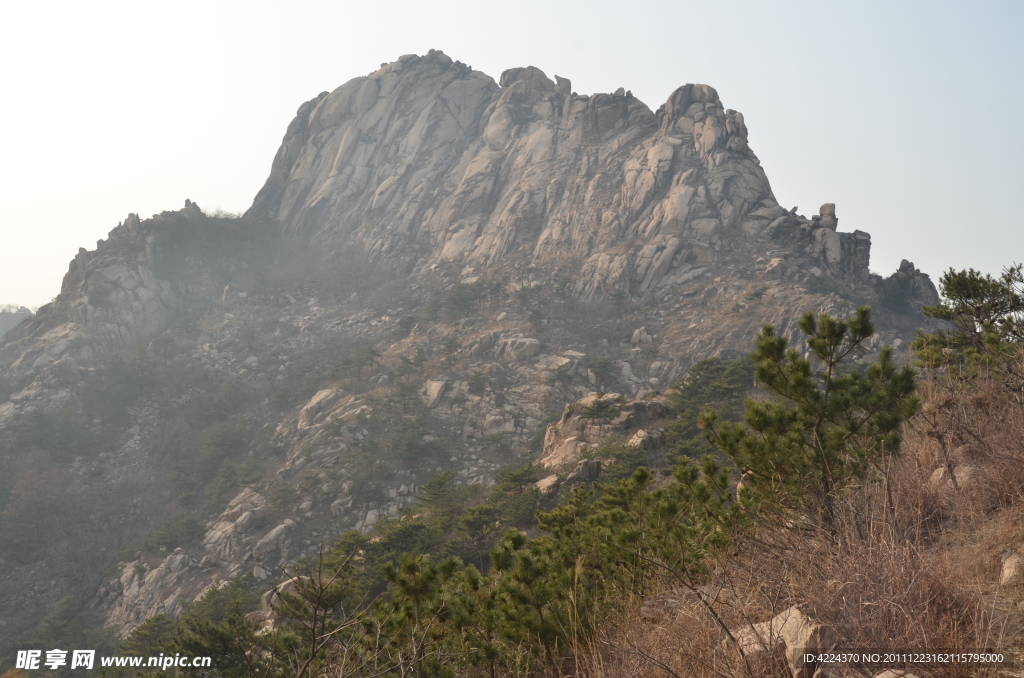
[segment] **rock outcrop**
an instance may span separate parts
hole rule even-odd
[[[870,239],[865,233],[839,234],[834,204],[827,204],[810,220],[778,206],[760,163],[748,144],[744,115],[724,106],[713,87],[689,84],[677,89],[656,113],[629,93],[577,95],[565,79],[552,80],[535,67],[509,69],[498,82],[435,50],[424,56],[409,55],[303,104],[288,129],[267,181],[247,214],[330,248],[351,249],[394,271],[421,271],[447,263],[489,265],[511,256],[576,271],[577,290],[589,297],[623,287],[637,294],[697,277],[734,240],[770,234],[780,241],[791,240],[821,271],[847,279],[867,279]]]
[[[907,313],[920,313],[921,307],[927,305],[937,305],[940,300],[939,295],[929,276],[916,268],[912,262],[903,259],[897,272],[877,283],[882,303],[897,310]]]
[[[107,609],[107,625],[115,627],[123,633],[127,633],[150,617],[160,614],[173,617],[180,613],[195,598],[200,597],[207,587],[198,580],[199,561],[179,548],[155,567],[149,570],[140,560],[126,564],[118,577],[109,579],[99,590],[98,595]]]
[[[664,430],[659,423],[670,413],[666,397],[659,395],[650,399],[627,400],[620,394],[591,392],[574,403],[566,405],[558,422],[550,425],[545,433],[543,451],[539,462],[541,466],[554,470],[564,470],[577,464],[582,453],[587,450],[598,448],[601,442],[615,435],[629,447],[649,449],[658,445]],[[594,471],[579,469],[581,479],[589,480]]]
[[[183,210],[166,212],[145,220],[132,213],[90,252],[82,247],[71,262],[58,297],[0,338],[0,371],[17,377],[67,357],[88,361],[102,354],[129,348],[158,334],[187,312],[205,311],[216,293],[224,287],[224,278],[239,266],[248,266],[240,259],[255,232],[230,219],[208,218],[195,203],[187,200]]]

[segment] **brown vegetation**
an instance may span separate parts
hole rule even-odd
[[[923,383],[923,408],[906,424],[903,454],[865,484],[847,490],[839,507],[836,537],[783,516],[756,527],[734,552],[720,559],[708,584],[693,592],[666,590],[643,601],[635,600],[631,612],[601,634],[595,645],[579,651],[580,676],[789,676],[783,653],[748,655],[746,665],[727,640],[718,620],[734,633],[769,619],[793,604],[835,632],[839,651],[994,649],[1011,655],[1021,644],[1022,580],[1002,568],[1008,557],[1023,547],[1019,529],[1024,513],[1024,408],[1016,394],[1005,389],[997,376],[983,375],[967,383],[947,376]],[[1004,675],[993,669],[931,666],[912,669],[916,676]],[[883,670],[877,667],[848,674],[874,676]]]

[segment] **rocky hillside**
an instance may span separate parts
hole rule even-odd
[[[642,449],[656,449],[663,390],[702,358],[746,355],[759,326],[769,321],[795,339],[797,318],[809,310],[846,315],[861,303],[875,306],[881,332],[871,347],[907,341],[921,322],[920,306],[938,300],[933,284],[908,261],[886,280],[869,272],[870,236],[861,230],[839,232],[836,206],[827,202],[810,218],[779,205],[747,140],[746,122],[707,85],[684,85],[655,112],[626,91],[579,96],[567,80],[532,67],[508,69],[498,82],[436,51],[405,57],[301,105],[251,209],[240,219],[209,218],[194,204],[144,220],[132,214],[92,250],[77,253],[56,299],[0,339],[1,508],[11,528],[0,569],[0,619],[18,638],[63,600],[78,601],[87,614],[124,635],[153,614],[175,614],[208,588],[248,573],[263,581],[279,577],[287,564],[352,528],[365,533],[410,505],[427,480],[450,470],[462,485],[489,485],[502,465],[543,456],[551,487],[600,472],[600,464],[578,464],[585,448],[613,432]],[[572,414],[603,392],[621,393],[631,418],[595,426]],[[62,492],[41,509],[29,491],[47,472]],[[87,556],[67,557],[71,539]],[[39,426],[61,432],[67,437],[37,435]],[[97,523],[120,525],[118,534],[104,533]]]

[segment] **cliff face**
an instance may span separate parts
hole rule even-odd
[[[572,92],[569,80],[556,76],[554,82],[535,67],[509,69],[498,82],[436,51],[423,57],[409,56],[303,104],[287,132],[269,178],[246,216],[270,221],[323,247],[352,248],[392,270],[420,271],[449,262],[472,266],[491,265],[514,257],[571,271],[581,293],[588,297],[624,287],[635,294],[692,278],[738,240],[776,232],[827,275],[854,280],[867,279],[870,240],[866,233],[838,234],[834,206],[810,221],[780,207],[748,142],[743,114],[725,108],[714,89],[705,85],[684,85],[655,113],[628,92],[583,96]]]

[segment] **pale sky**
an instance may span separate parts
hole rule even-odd
[[[1024,176],[1024,1],[986,2],[667,1],[387,2],[255,1],[61,2],[6,2],[0,12],[0,125],[5,139],[0,181],[0,302],[39,306],[57,294],[68,263],[82,245],[90,249],[131,211],[144,217],[194,201],[205,209],[245,210],[264,181],[287,125],[302,102],[405,54],[437,49],[496,78],[509,67],[532,65],[570,79],[579,94],[630,89],[654,111],[679,86],[691,81],[716,87],[725,106],[743,112],[757,153],[780,203],[809,216],[824,202],[836,202],[841,231],[864,230],[872,233],[872,270],[887,275],[906,257],[935,278],[949,266],[998,272],[1004,264],[1024,260],[1024,232],[1017,211]]]

